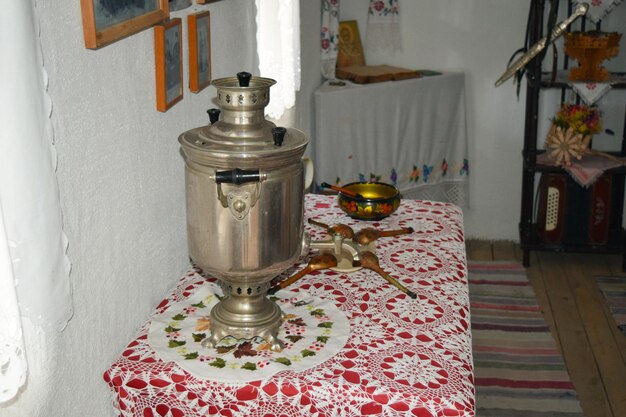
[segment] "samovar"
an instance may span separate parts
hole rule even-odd
[[[304,169],[302,159],[308,140],[305,134],[295,129],[279,127],[264,118],[264,109],[270,101],[270,87],[276,82],[272,79],[252,76],[248,73],[240,73],[235,77],[216,79],[212,83],[217,89],[217,102],[220,108],[208,110],[211,124],[184,132],[178,137],[185,162],[186,207],[189,256],[195,264],[221,281],[224,296],[210,311],[210,335],[203,342],[204,347],[215,347],[224,337],[231,336],[238,339],[262,338],[277,352],[284,346],[277,336],[282,320],[282,310],[266,296],[272,278],[294,265],[309,248],[303,225],[304,195]]]

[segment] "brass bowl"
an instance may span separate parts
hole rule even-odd
[[[400,204],[401,196],[397,187],[389,184],[378,182],[354,182],[341,187],[359,194],[363,197],[352,197],[340,192],[338,196],[339,207],[349,216],[355,219],[372,221],[376,220],[380,220],[390,215],[396,211]]]

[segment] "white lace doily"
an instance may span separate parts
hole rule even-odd
[[[223,383],[243,383],[256,380],[264,380],[281,371],[301,371],[317,365],[332,357],[343,348],[350,334],[350,327],[345,314],[332,303],[304,293],[281,290],[272,298],[280,307],[286,317],[277,335],[286,347],[280,352],[271,351],[263,339],[239,340],[227,338],[220,342],[216,348],[205,348],[200,344],[210,331],[209,313],[214,305],[218,302],[222,292],[216,283],[207,282],[194,290],[193,294],[153,317],[148,335],[148,342],[158,355],[166,361],[172,361],[196,377]]]

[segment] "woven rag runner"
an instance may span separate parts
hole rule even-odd
[[[576,392],[567,372],[564,362],[537,303],[532,287],[527,278],[524,268],[520,264],[497,263],[469,263],[469,277],[477,410],[477,416],[485,417],[500,416],[519,417],[566,417],[583,416]]]
[[[626,337],[626,277],[598,277],[598,283],[599,287],[606,301],[609,310],[617,326]]]

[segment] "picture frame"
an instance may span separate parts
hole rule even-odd
[[[169,0],[81,0],[81,6],[85,47],[89,49],[98,49],[130,35],[137,33],[169,18]]]
[[[365,56],[361,41],[357,20],[351,20],[347,21],[339,21],[339,36],[336,68],[354,66],[361,66],[365,65]]]
[[[156,89],[156,106],[158,111],[165,112],[183,98],[182,28],[182,20],[179,18],[175,18],[163,23],[155,25],[154,29],[155,41],[155,67]]]
[[[191,92],[197,93],[209,85],[211,81],[211,47],[210,24],[210,11],[197,13],[188,15],[188,35],[189,57],[189,87]]]

